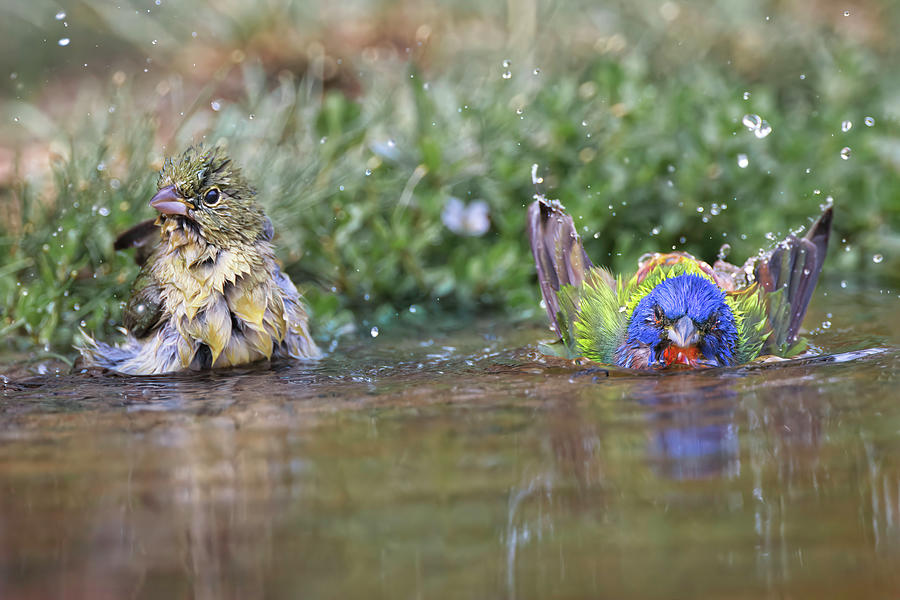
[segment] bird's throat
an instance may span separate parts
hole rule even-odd
[[[680,365],[684,365],[693,368],[701,366],[698,362],[700,355],[699,350],[696,346],[692,346],[685,348],[673,345],[668,345],[663,352],[663,358],[667,366]]]

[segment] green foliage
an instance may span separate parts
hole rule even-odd
[[[277,77],[252,56],[217,73],[186,110],[150,119],[131,84],[96,92],[95,104],[116,111],[92,110],[90,119],[60,119],[53,124],[69,138],[48,182],[22,178],[0,192],[0,204],[22,208],[0,226],[0,263],[1,331],[20,345],[49,344],[66,350],[81,322],[100,337],[112,336],[134,268],[128,255],[112,253],[114,235],[153,213],[147,206],[163,157],[198,141],[223,144],[253,185],[275,226],[277,251],[313,306],[315,335],[329,339],[354,323],[385,325],[412,306],[422,318],[436,311],[498,311],[515,318],[541,318],[533,263],[523,231],[525,207],[532,197],[531,164],[538,163],[548,197],[562,199],[584,235],[588,255],[614,271],[632,271],[641,253],[676,248],[710,260],[727,241],[737,262],[791,229],[808,224],[828,195],[836,201],[835,231],[825,277],[871,277],[896,285],[900,266],[900,185],[897,174],[900,135],[894,110],[899,89],[892,73],[897,48],[854,40],[830,22],[801,22],[786,15],[768,26],[755,2],[709,8],[706,3],[682,3],[682,16],[667,25],[657,2],[622,2],[605,8],[608,25],[583,25],[585,6],[561,3],[545,15],[531,51],[477,46],[454,52],[435,40],[426,55],[412,51],[408,61],[376,66],[351,56],[346,59],[362,90],[359,96],[325,88],[312,71],[300,78],[282,70]],[[441,221],[449,197],[484,200],[490,207],[490,229],[482,236],[459,236]],[[309,14],[292,3],[282,14],[210,22],[219,43],[239,45],[279,19]],[[759,140],[740,123],[746,113],[762,115],[774,130]],[[222,100],[214,82],[227,80],[232,94]],[[898,12],[885,5],[884,23],[896,23]],[[839,156],[844,145],[853,148],[849,161]],[[463,10],[469,20],[479,10],[475,4]],[[756,37],[771,44],[745,48]],[[853,120],[852,130],[841,132],[843,120]],[[865,116],[875,117],[875,127],[864,126]]]

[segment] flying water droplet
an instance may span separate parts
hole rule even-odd
[[[372,173],[372,171],[370,168],[366,168],[368,169],[365,169],[365,176],[369,177]]]
[[[745,100],[749,100],[751,96],[751,94],[749,91],[745,91],[743,94],[743,99]]]
[[[852,127],[852,122],[849,120],[844,120],[841,125],[841,128],[842,132],[846,132],[850,130]]]
[[[507,69],[511,67],[511,63],[512,64],[510,59],[504,59],[501,64],[502,64],[503,68],[505,68]]]
[[[765,138],[772,132],[772,128],[766,120],[762,120],[760,126],[754,131],[754,135],[759,139]]]
[[[727,258],[731,250],[731,245],[726,243],[721,246],[718,253],[717,258],[723,261]]]
[[[849,159],[851,154],[851,150],[850,147],[843,147],[840,152],[840,156],[843,160],[847,160]]]
[[[842,280],[840,283],[841,288],[847,288],[847,282],[846,280]]]
[[[849,10],[844,10],[843,12],[843,16],[845,17],[849,17],[851,13],[850,12]]]
[[[541,71],[541,69],[536,67],[533,71],[533,75],[537,76],[540,75]]]
[[[507,70],[508,71],[504,71],[501,76],[504,80],[507,80],[511,79],[512,75],[511,71]]]
[[[59,21],[60,21],[66,18],[66,12],[62,11],[60,11],[55,14],[55,19]]]
[[[62,38],[57,41],[59,46],[64,47],[69,45],[70,43],[70,38]]]
[[[760,127],[762,120],[758,115],[754,114],[745,114],[742,119],[743,125],[752,131]]]
[[[831,321],[830,321],[827,320],[822,322],[821,327],[822,329],[826,329],[826,330],[830,328],[832,324]]]
[[[866,117],[865,116],[864,122],[866,126],[870,127],[874,126],[875,122],[874,118],[870,116]]]
[[[883,255],[879,254],[875,254],[872,258],[873,262],[877,264],[882,262],[883,260]]]
[[[742,153],[737,155],[737,163],[740,168],[745,169],[749,164],[749,160],[747,155]]]
[[[210,104],[211,107],[213,111],[219,111],[221,108],[221,102],[218,100],[213,100]]]
[[[371,337],[376,338],[379,334],[379,330],[377,326],[375,326],[371,328],[370,333]]]

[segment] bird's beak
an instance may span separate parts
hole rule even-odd
[[[687,316],[682,316],[668,331],[667,337],[671,344],[664,350],[664,360],[668,366],[679,364],[691,367],[700,366],[700,353],[696,344],[700,341],[700,336],[692,320]]]
[[[185,200],[178,195],[173,185],[169,185],[159,190],[149,202],[149,206],[166,215],[178,215],[187,216],[188,206]]]
[[[668,329],[668,339],[676,346],[686,348],[693,346],[699,342],[699,334],[693,322],[689,317],[685,315],[678,320],[672,327]]]

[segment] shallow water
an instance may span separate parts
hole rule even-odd
[[[898,297],[834,292],[816,299],[807,324],[833,323],[812,338],[822,357],[758,367],[662,375],[638,375],[541,360],[532,349],[547,330],[474,322],[454,332],[386,331],[376,339],[356,340],[317,364],[284,364],[189,376],[138,378],[82,375],[15,377],[0,388],[0,598],[71,597],[110,598],[402,597],[532,598],[557,597],[830,597],[885,597],[900,589],[900,376]]]

